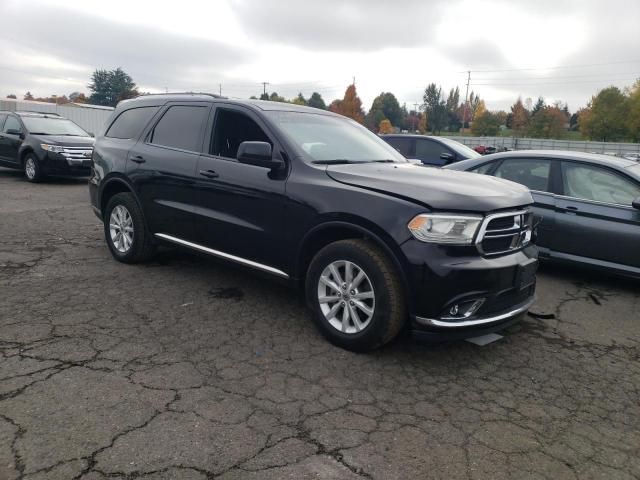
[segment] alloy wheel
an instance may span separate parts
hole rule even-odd
[[[111,212],[109,223],[109,230],[112,243],[118,252],[125,253],[129,251],[133,243],[134,235],[134,231],[133,220],[127,208],[122,205],[117,205]]]
[[[26,161],[25,166],[25,173],[28,179],[32,179],[35,178],[36,174],[36,167],[34,159],[32,157],[28,157]]]
[[[371,281],[363,269],[354,263],[346,260],[337,260],[328,265],[323,271],[318,282],[317,295],[321,310],[328,323],[337,330],[346,334],[356,334],[365,329],[371,321],[375,310],[375,293]]]

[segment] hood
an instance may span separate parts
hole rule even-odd
[[[55,145],[72,146],[93,146],[96,140],[92,137],[72,136],[41,135],[31,135],[38,139],[43,143]]]
[[[326,172],[331,178],[339,182],[404,198],[424,205],[434,210],[447,211],[460,211],[485,213],[495,210],[518,207],[533,203],[532,196],[527,188],[517,183],[480,174],[425,167],[412,164],[364,163],[363,164],[329,165]]]

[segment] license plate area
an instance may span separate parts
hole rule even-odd
[[[517,269],[514,283],[516,288],[522,290],[527,288],[531,286],[535,281],[535,276],[537,271],[538,265],[538,261],[535,259],[530,259],[527,263],[520,265]]]

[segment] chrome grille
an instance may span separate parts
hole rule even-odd
[[[480,228],[477,239],[476,244],[481,254],[488,255],[498,255],[508,253],[522,248],[530,242],[532,233],[533,215],[529,210],[523,210],[512,212],[505,212],[488,215],[484,220]]]
[[[61,155],[65,157],[70,164],[76,164],[81,163],[85,161],[91,160],[93,151],[93,146],[79,146],[81,147],[64,146]]]

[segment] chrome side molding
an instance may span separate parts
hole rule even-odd
[[[155,236],[159,238],[179,245],[184,246],[221,258],[273,274],[283,278],[289,278],[289,275],[282,271],[273,267],[256,262],[240,257],[216,250],[194,243],[175,237],[162,233],[156,233]]]

